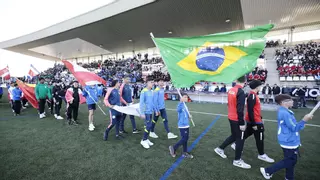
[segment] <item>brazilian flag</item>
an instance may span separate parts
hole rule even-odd
[[[178,38],[152,38],[158,48],[170,74],[173,83],[177,88],[188,87],[201,80],[214,82],[229,83],[233,82],[234,80],[251,71],[255,68],[257,61],[265,46],[265,41],[264,37],[274,26],[270,24],[262,26],[258,26],[250,29],[201,36]]]

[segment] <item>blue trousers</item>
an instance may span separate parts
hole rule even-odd
[[[168,134],[170,131],[168,125],[168,120],[167,116],[166,109],[160,109],[160,114],[163,120],[164,126]],[[160,116],[156,116],[155,112],[154,115],[154,119],[152,121],[152,125],[151,132],[154,132],[154,129],[159,117]]]
[[[108,134],[111,129],[115,126],[116,130],[116,135],[119,135],[119,125],[122,117],[120,113],[116,113],[110,110],[109,112],[110,116],[110,123],[106,129],[105,133]]]
[[[152,126],[152,114],[145,114],[145,118],[146,117],[144,121],[145,125],[144,130],[145,131],[143,136],[143,140],[147,140]]]
[[[286,179],[289,180],[293,180],[294,178],[294,168],[297,162],[298,152],[299,154],[299,149],[288,149],[282,148],[283,150],[284,155],[284,159],[269,167],[265,169],[266,173],[270,174],[271,175],[280,170],[284,168],[286,168]]]
[[[187,152],[187,144],[189,137],[189,128],[179,128],[181,136],[180,142],[179,140],[173,147],[175,152],[182,144],[183,148],[183,152]]]
[[[124,113],[120,122],[120,131],[124,131],[124,122],[126,118],[127,115],[125,114]],[[131,122],[133,130],[136,130],[136,126],[135,119],[133,115],[129,115]]]

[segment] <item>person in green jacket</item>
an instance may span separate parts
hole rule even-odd
[[[52,99],[52,94],[50,92],[49,88],[44,83],[44,78],[39,78],[39,83],[36,85],[35,90],[36,99],[37,99],[39,106],[39,113],[40,118],[45,118],[45,111],[44,113],[45,107],[46,99]]]

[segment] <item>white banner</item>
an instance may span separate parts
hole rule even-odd
[[[117,110],[119,112],[129,115],[139,116],[140,117],[139,103],[135,104],[132,104],[128,106],[114,106],[113,110],[114,109]]]

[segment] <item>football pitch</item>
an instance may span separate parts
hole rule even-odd
[[[0,101],[0,165],[1,179],[12,180],[28,179],[32,180],[99,179],[129,179],[134,180],[173,179],[193,180],[198,179],[209,180],[258,180],[263,179],[258,168],[269,166],[269,164],[257,159],[257,151],[254,138],[250,137],[246,140],[242,158],[253,167],[249,170],[241,169],[233,166],[234,151],[228,146],[225,151],[228,158],[224,160],[213,151],[231,133],[227,116],[227,105],[189,103],[188,106],[196,125],[190,128],[189,148],[195,159],[180,159],[181,148],[178,152],[179,156],[173,158],[169,155],[168,146],[176,143],[178,139],[168,140],[162,122],[158,121],[155,131],[159,137],[158,139],[149,139],[155,144],[150,149],[146,150],[139,144],[143,134],[132,134],[131,122],[127,116],[125,128],[128,133],[123,140],[116,140],[114,128],[110,133],[108,141],[103,141],[103,133],[109,122],[109,116],[105,116],[97,109],[94,116],[96,129],[92,132],[88,132],[87,105],[81,105],[79,112],[79,119],[80,125],[76,126],[66,124],[65,120],[55,120],[52,115],[44,119],[39,119],[36,109],[30,107],[23,111],[21,116],[13,117],[5,93]],[[295,171],[295,180],[307,180],[318,179],[320,175],[319,169],[320,165],[320,115],[318,111],[310,123],[314,126],[306,126],[301,133],[301,156],[298,160]],[[283,154],[277,142],[277,124],[271,120],[276,120],[276,112],[263,111],[262,115],[265,120],[265,152],[277,161],[282,160]],[[177,115],[175,111],[178,101],[166,101],[170,130],[180,136],[177,126]],[[297,119],[301,118],[310,110],[304,109],[294,110]],[[284,170],[274,175],[272,179],[279,180],[284,180]],[[143,120],[136,118],[137,127],[141,130],[143,129]],[[107,113],[106,107],[102,107]]]

